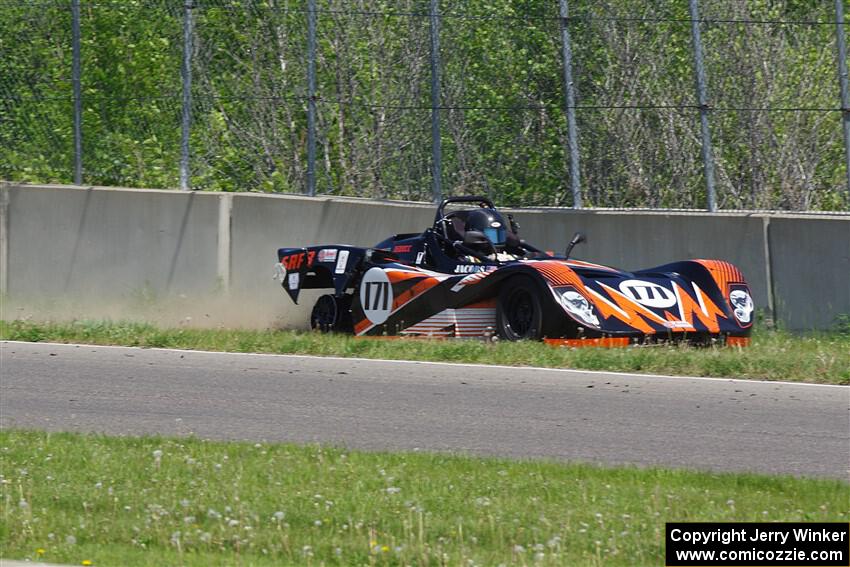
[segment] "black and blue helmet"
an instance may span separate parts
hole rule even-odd
[[[465,231],[477,231],[483,233],[495,247],[501,247],[505,245],[507,236],[507,226],[503,218],[496,210],[488,208],[481,208],[469,212],[466,220]]]

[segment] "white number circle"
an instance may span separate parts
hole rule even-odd
[[[360,290],[360,302],[365,315],[369,321],[376,325],[384,323],[391,313],[393,304],[393,295],[392,286],[384,270],[380,268],[375,267],[368,270],[361,281]]]
[[[670,290],[656,283],[638,280],[626,280],[619,284],[620,291],[632,300],[648,307],[659,309],[672,307],[677,302],[675,294]]]

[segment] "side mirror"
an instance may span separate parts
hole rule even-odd
[[[566,249],[565,256],[568,259],[572,250],[577,244],[585,242],[587,241],[585,234],[577,231],[573,236]]]

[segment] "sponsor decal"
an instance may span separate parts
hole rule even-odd
[[[572,288],[568,288],[560,293],[561,302],[565,309],[586,324],[599,327],[599,322],[598,318],[594,313],[593,305],[582,295]]]
[[[346,270],[349,254],[349,250],[340,250],[338,255],[337,262],[335,268],[335,274],[343,274]]]
[[[293,273],[290,273],[288,277],[288,283],[289,289],[294,291],[298,289],[300,284],[300,274],[297,272]]]
[[[304,252],[296,253],[285,257],[281,259],[281,262],[288,271],[298,271],[305,263],[308,267],[312,265],[316,255],[316,251],[308,251]]]
[[[665,328],[672,329],[682,329],[680,328],[688,329],[692,328],[691,324],[686,321],[665,321],[663,324]]]
[[[733,308],[734,315],[739,322],[745,325],[751,323],[754,309],[754,304],[750,295],[746,289],[742,287],[734,288],[730,293],[730,302]]]
[[[282,263],[276,263],[274,266],[274,270],[273,279],[284,283],[287,271]]]
[[[619,289],[621,293],[633,301],[647,307],[658,309],[662,309],[671,307],[677,303],[675,294],[670,290],[656,283],[638,280],[627,280],[619,283]]]
[[[337,249],[321,249],[318,254],[318,262],[335,262],[337,258],[337,253],[338,253]]]
[[[499,228],[503,225],[501,223],[497,221],[493,221],[490,226],[493,228]]]
[[[376,325],[384,323],[391,313],[394,299],[392,287],[385,271],[377,267],[372,267],[363,277],[360,287],[360,302],[366,317],[370,322]]]
[[[393,253],[408,253],[412,251],[412,245],[396,245],[392,250]]]
[[[488,270],[471,274],[463,278],[454,285],[451,289],[452,292],[458,292],[467,286],[475,284],[479,282],[489,275],[490,272],[497,268],[490,266]]]
[[[454,267],[454,273],[474,273],[487,271],[490,266],[480,265],[467,265],[461,264]]]
[[[415,264],[416,262],[416,265],[421,265],[423,261],[425,256],[425,251],[421,251],[417,253]]]

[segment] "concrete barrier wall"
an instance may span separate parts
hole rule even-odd
[[[147,288],[164,294],[209,291],[216,287],[217,195],[167,192],[94,190],[61,187],[57,188],[11,188],[8,206],[9,240],[8,244],[9,266],[8,294],[63,295],[71,294],[78,297],[115,297]]]
[[[433,221],[433,205],[351,199],[250,194],[183,193],[171,191],[8,185],[2,189],[0,239],[0,285],[5,296],[3,317],[74,318],[86,317],[145,318],[168,324],[182,323],[197,326],[234,325],[248,327],[304,326],[315,292],[302,294],[301,305],[295,309],[271,276],[277,247],[335,243],[369,246],[394,233],[420,231]],[[777,309],[777,318],[791,329],[830,328],[839,314],[850,313],[850,217],[591,211],[524,209],[514,211],[523,237],[543,248],[562,251],[574,231],[583,230],[589,241],[576,249],[574,257],[633,270],[689,258],[720,258],[740,266],[751,285],[757,307]]]
[[[769,235],[770,256],[773,278],[773,294],[778,314],[794,329],[827,328],[841,315],[850,316],[850,219],[804,219],[789,217],[770,218]]]

